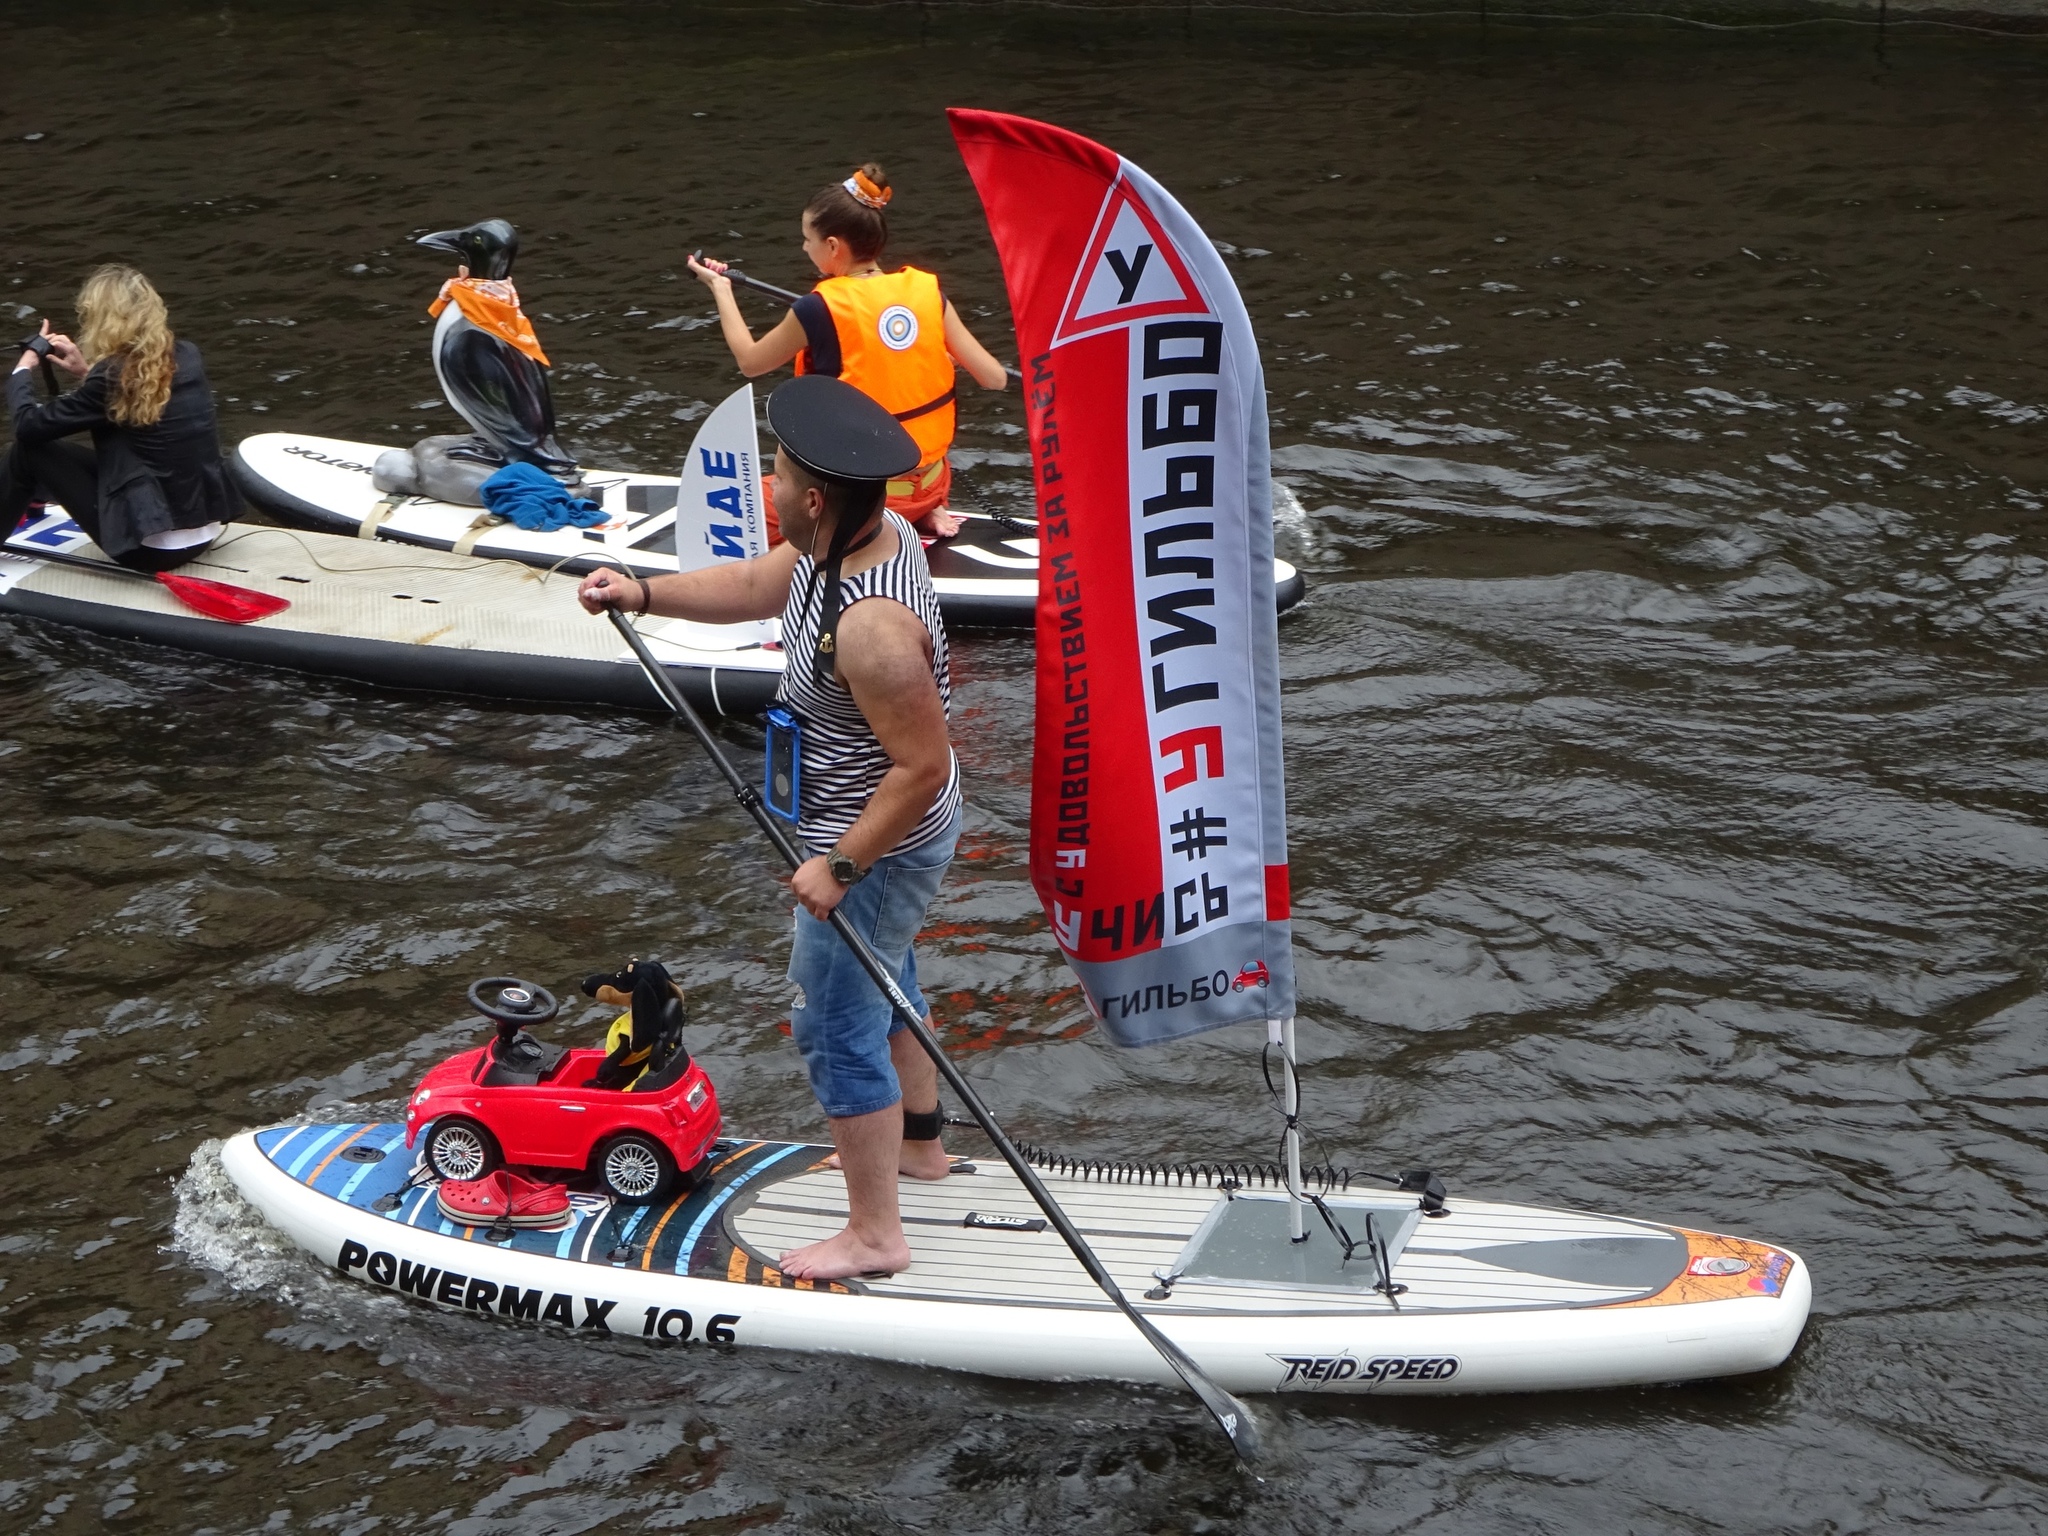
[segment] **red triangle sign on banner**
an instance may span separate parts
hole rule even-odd
[[[1120,176],[1105,198],[1052,339],[1053,346],[1099,331],[1164,314],[1207,314],[1210,310],[1171,240],[1163,233],[1153,213]]]

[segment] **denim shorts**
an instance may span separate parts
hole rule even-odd
[[[899,1102],[902,1094],[889,1054],[889,1038],[905,1027],[832,926],[797,907],[788,979],[797,987],[791,1012],[792,1035],[801,1053],[815,1095],[828,1117],[845,1118],[882,1111]],[[864,879],[849,889],[837,908],[866,939],[922,1017],[931,1011],[919,988],[912,942],[953,858],[962,820],[957,812],[943,832],[918,848],[879,859]]]

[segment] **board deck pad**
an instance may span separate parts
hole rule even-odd
[[[691,1191],[662,1205],[629,1205],[571,1187],[572,1219],[558,1231],[494,1229],[453,1222],[437,1207],[433,1179],[405,1145],[403,1125],[360,1123],[279,1127],[256,1133],[256,1145],[270,1162],[311,1191],[395,1224],[565,1261],[799,1290],[1087,1310],[1110,1307],[1054,1232],[1036,1226],[1039,1209],[1009,1168],[988,1157],[942,1182],[902,1181],[899,1188],[913,1265],[892,1278],[813,1283],[784,1276],[776,1266],[781,1252],[833,1235],[846,1221],[845,1185],[825,1146],[766,1140],[725,1140],[716,1145],[708,1175]],[[1179,1275],[1166,1297],[1138,1303],[1155,1314],[1284,1315],[1486,1311],[1654,1305],[1780,1294],[1791,1257],[1765,1244],[1617,1217],[1452,1198],[1447,1217],[1419,1220],[1393,1260],[1393,1280],[1408,1288],[1394,1300],[1363,1285],[1291,1284],[1283,1274],[1249,1280]],[[1227,1195],[1205,1183],[1146,1183],[1046,1170],[1041,1176],[1133,1300],[1160,1284]],[[1400,1199],[1393,1191],[1360,1188],[1350,1194],[1375,1206]],[[1746,1261],[1737,1273],[1716,1273],[1737,1258]],[[1285,1205],[1248,1196],[1231,1204]]]
[[[1243,1194],[1215,1205],[1174,1266],[1187,1283],[1245,1283],[1352,1292],[1375,1286],[1380,1276],[1371,1245],[1377,1240],[1396,1261],[1423,1217],[1415,1200],[1392,1194],[1376,1200],[1337,1196],[1323,1202],[1337,1228],[1358,1245],[1347,1255],[1337,1233],[1317,1209],[1305,1210],[1301,1240],[1292,1238],[1287,1200],[1278,1194]]]

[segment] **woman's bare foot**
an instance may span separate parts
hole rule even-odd
[[[942,1181],[948,1177],[952,1160],[937,1141],[925,1142],[906,1141],[902,1145],[899,1162],[900,1175],[927,1181]],[[822,1166],[834,1170],[840,1170],[842,1166],[838,1153],[832,1153],[823,1160]]]
[[[799,1279],[826,1280],[843,1279],[873,1274],[894,1274],[910,1267],[912,1257],[907,1242],[899,1235],[893,1244],[877,1245],[858,1238],[849,1226],[832,1238],[783,1254],[779,1266],[784,1273]]]
[[[957,534],[963,525],[962,520],[942,507],[930,512],[916,521],[915,526],[920,532],[935,538],[948,538]]]

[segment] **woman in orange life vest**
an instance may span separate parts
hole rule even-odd
[[[757,377],[795,358],[798,371],[835,375],[865,392],[897,417],[920,447],[921,464],[908,478],[888,484],[888,506],[929,534],[942,538],[958,531],[959,521],[946,510],[951,477],[946,455],[955,429],[955,363],[986,389],[1005,388],[1006,370],[969,332],[933,274],[908,266],[886,273],[878,262],[888,236],[885,208],[893,195],[881,167],[868,163],[848,179],[817,191],[802,212],[802,250],[824,277],[774,328],[757,341],[741,315],[721,263],[690,260],[690,268],[714,293],[724,336],[744,374]]]

